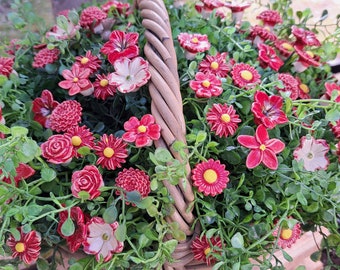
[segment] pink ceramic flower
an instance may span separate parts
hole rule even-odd
[[[275,42],[275,41],[277,38],[277,36],[267,28],[266,28],[262,26],[256,25],[251,27],[249,35],[249,38],[253,40],[253,44],[256,46],[263,43],[267,41]]]
[[[283,88],[276,87],[279,93],[280,92],[286,93],[292,100],[296,100],[298,97],[299,90],[298,87],[298,82],[291,74],[285,73],[280,73],[278,74],[278,78],[283,84]]]
[[[294,51],[294,49],[293,44],[289,41],[280,39],[276,39],[274,44],[276,49],[278,50],[283,60],[287,59]]]
[[[259,49],[258,53],[261,66],[264,68],[268,67],[268,66],[272,69],[276,71],[278,71],[280,68],[284,63],[276,54],[275,50],[271,47],[270,46],[263,43],[258,45],[258,49]]]
[[[49,119],[52,112],[59,104],[59,102],[55,101],[52,94],[49,90],[43,90],[40,97],[35,98],[32,103],[32,111],[34,115],[33,119],[39,123],[44,127],[46,128],[50,128],[51,126],[50,119]]]
[[[34,175],[35,174],[35,170],[30,166],[24,163],[19,163],[18,167],[16,167],[16,174],[14,177],[14,183],[17,188],[18,186],[20,181],[24,179],[26,179]],[[10,184],[12,183],[11,177],[6,177],[6,176],[2,178],[2,181],[7,183]],[[2,171],[0,168],[0,175],[2,175]]]
[[[300,99],[308,99],[312,98],[310,96],[310,90],[308,86],[302,82],[300,78],[298,77],[296,77],[296,79],[298,83],[298,95]]]
[[[5,75],[3,76],[9,77],[13,69],[14,60],[12,58],[6,57],[0,57],[0,75]]]
[[[208,266],[212,265],[216,262],[216,258],[210,255],[213,253],[220,253],[222,248],[222,243],[220,237],[216,236],[216,237],[207,238],[205,234],[201,237],[197,236],[193,241],[191,245],[191,248],[194,255],[195,260],[205,262]]]
[[[59,49],[55,48],[54,49],[42,48],[34,57],[34,59],[32,65],[35,68],[44,68],[47,64],[51,64],[58,60],[60,53]]]
[[[242,88],[249,89],[260,83],[261,81],[260,79],[261,77],[257,70],[252,66],[248,64],[243,63],[239,63],[234,65],[231,72],[232,78],[235,85],[236,86]]]
[[[340,102],[340,85],[334,82],[326,82],[325,85],[326,92],[325,94],[327,98],[328,99],[330,100],[333,95],[335,97],[334,101],[336,102]]]
[[[252,169],[256,167],[262,163],[270,169],[275,170],[278,168],[278,162],[276,154],[282,152],[285,147],[284,143],[278,139],[269,139],[268,133],[264,125],[259,125],[256,130],[255,136],[245,135],[239,135],[237,139],[241,145],[250,149],[250,152],[247,157],[246,164],[247,168]]]
[[[326,156],[330,148],[325,139],[316,139],[311,136],[303,136],[300,140],[300,146],[294,150],[293,155],[295,160],[299,161],[303,160],[303,165],[305,170],[313,172],[317,170],[326,170],[328,166],[329,162],[328,158]]]
[[[147,146],[151,146],[154,140],[158,140],[160,137],[160,133],[161,129],[160,125],[156,124],[154,117],[150,114],[145,114],[139,121],[135,116],[131,117],[128,121],[124,123],[124,128],[126,132],[122,135],[122,139],[127,142],[134,143],[138,148]]]
[[[180,33],[177,38],[181,47],[187,52],[188,52],[187,57],[189,59],[193,59],[194,56],[199,52],[203,52],[209,50],[211,45],[208,39],[207,35],[197,34],[198,33],[193,34],[187,33]]]
[[[85,55],[86,56],[76,56],[75,59],[76,60],[75,64],[80,65],[78,66],[82,69],[89,69],[93,72],[97,71],[100,67],[102,62],[97,56],[94,55],[93,56],[91,51],[87,51]]]
[[[107,14],[98,7],[94,6],[90,6],[82,10],[79,20],[80,25],[84,28],[92,29],[98,25],[102,20],[106,19],[107,15]]]
[[[222,84],[221,80],[217,77],[214,74],[210,73],[197,72],[195,76],[195,80],[190,81],[189,86],[190,84],[190,88],[195,92],[197,98],[209,98],[221,95],[223,91]]]
[[[222,52],[224,53],[218,53],[214,56],[208,55],[199,63],[198,69],[200,72],[207,73],[211,73],[217,76],[218,77],[222,78],[226,77],[230,69],[226,62],[227,52]]]
[[[52,112],[49,119],[50,121],[50,128],[55,131],[58,132],[64,132],[68,130],[70,128],[78,125],[81,120],[82,113],[82,109],[81,105],[78,101],[74,100],[66,100],[56,106]]]
[[[55,25],[45,34],[46,38],[53,41],[54,40],[64,40],[71,39],[76,36],[77,32],[80,28],[80,26],[79,25],[75,25],[69,20],[67,20],[67,24],[66,29],[61,27],[57,25]]]
[[[256,19],[258,19],[262,21],[264,27],[268,26],[271,28],[275,26],[277,24],[282,23],[282,19],[280,14],[278,11],[274,10],[265,10],[260,13],[260,14],[256,16]]]
[[[301,234],[301,227],[300,223],[296,223],[292,228],[285,227],[285,228],[277,226],[273,232],[273,236],[279,237],[278,238],[278,246],[284,249],[288,247],[289,248],[300,238]],[[280,231],[280,235],[279,233]]]

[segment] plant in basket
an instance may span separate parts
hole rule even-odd
[[[31,3],[18,1],[12,3],[13,12],[8,15],[14,26],[22,31],[21,38],[1,45],[0,64],[0,144],[1,256],[0,265],[8,270],[36,264],[39,269],[54,269],[63,264],[66,252],[70,269],[251,269],[286,269],[276,254],[282,253],[288,261],[292,259],[289,248],[297,243],[305,231],[320,231],[324,236],[322,247],[311,257],[319,261],[323,247],[329,253],[340,255],[339,214],[340,185],[339,178],[340,142],[340,85],[327,62],[339,53],[339,25],[333,33],[324,33],[322,43],[319,35],[326,29],[322,19],[315,25],[310,24],[312,15],[308,9],[294,16],[290,1],[274,1],[257,14],[257,25],[243,19],[242,14],[251,6],[251,2],[203,1],[185,3],[141,0],[134,3],[111,1],[88,4],[77,10],[67,10],[60,13],[55,25],[47,28],[39,18],[33,15]],[[329,256],[328,267],[335,266]]]

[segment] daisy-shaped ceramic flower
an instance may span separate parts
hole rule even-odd
[[[104,74],[96,74],[96,78],[97,77],[94,83],[93,82],[94,90],[94,96],[99,99],[105,100],[109,97],[113,97],[116,93],[116,83],[111,80],[112,74],[113,73],[110,73],[106,75]]]
[[[300,238],[301,234],[301,227],[300,223],[296,223],[292,228],[286,227],[281,227],[277,225],[274,231],[273,232],[273,236],[278,237],[277,243],[279,247],[283,249],[288,247],[289,248]]]
[[[94,54],[93,56],[91,51],[87,51],[85,55],[86,56],[76,56],[75,61],[76,59],[76,64],[82,69],[89,69],[93,72],[97,71],[100,68],[101,64],[101,60],[96,56]]]
[[[125,93],[136,92],[139,88],[147,83],[151,76],[151,74],[148,69],[148,62],[141,57],[137,57],[132,60],[126,57],[122,57],[114,62],[115,72],[111,74],[110,78],[109,83],[116,83],[118,92]]]
[[[298,95],[300,99],[308,99],[312,98],[310,96],[310,90],[308,86],[304,83],[303,83],[299,77],[296,77],[296,79],[298,83]]]
[[[73,150],[74,154],[72,154],[76,157],[81,157],[81,155],[77,152],[79,148],[83,147],[87,147],[91,149],[93,149],[94,145],[95,145],[94,140],[95,138],[90,130],[90,129],[85,126],[74,126],[70,128],[69,128],[65,134],[65,136],[69,137],[73,146]]]
[[[236,112],[236,111],[232,105],[228,106],[227,104],[213,104],[213,106],[209,109],[207,114],[206,117],[207,121],[210,126],[212,131],[214,131],[217,136],[221,137],[225,137],[234,135],[235,132],[238,127],[238,123],[240,123],[242,119],[239,119],[239,115]]]
[[[136,147],[141,148],[139,147],[151,146],[154,140],[158,140],[160,137],[160,133],[161,129],[160,125],[156,124],[154,117],[150,114],[145,114],[140,120],[133,116],[128,121],[124,123],[124,128],[126,132],[123,134],[122,138],[124,141],[132,143],[133,142],[135,143]]]
[[[264,125],[260,124],[256,129],[255,136],[247,135],[239,135],[237,139],[241,145],[250,149],[250,153],[248,155],[246,160],[246,164],[247,168],[252,169],[256,167],[262,163],[270,169],[275,170],[278,168],[278,162],[276,154],[282,152],[285,147],[284,143],[278,139],[270,139],[267,131]]]
[[[102,218],[98,217],[94,217],[86,224],[87,230],[87,235],[85,240],[83,243],[85,253],[95,255],[96,260],[99,261],[102,259],[106,262],[110,260],[114,253],[119,253],[123,250],[124,246],[123,242],[118,241],[115,236],[115,233],[119,225],[117,221],[110,224],[104,222]]]
[[[260,79],[261,77],[257,70],[252,66],[248,64],[243,63],[239,63],[234,65],[232,70],[231,73],[234,84],[238,87],[242,88],[249,89],[260,83]]]
[[[208,39],[207,35],[204,35],[196,33],[192,34],[188,33],[180,33],[177,38],[181,47],[186,50],[186,55],[187,59],[193,59],[198,52],[203,52],[209,50],[211,45]]]
[[[16,238],[11,234],[6,243],[8,247],[12,250],[12,257],[14,258],[19,257],[24,263],[29,265],[30,264],[34,263],[39,258],[40,252],[41,237],[39,233],[33,230],[27,233],[23,232],[22,228],[18,228],[18,230],[20,234],[20,238]]]
[[[280,55],[282,59],[283,60],[287,59],[294,51],[294,49],[293,45],[290,41],[282,39],[277,39],[274,44],[276,49],[278,50]]]
[[[216,262],[216,258],[213,255],[214,253],[217,254],[221,252],[222,247],[222,243],[220,237],[216,236],[215,237],[207,238],[205,234],[201,237],[197,236],[192,243],[191,248],[194,255],[194,258],[198,261],[202,261],[206,263],[208,265],[212,265]]]
[[[296,46],[294,46],[294,48],[298,56],[298,59],[293,63],[294,67],[294,70],[297,72],[301,72],[305,71],[308,67],[312,66],[317,67],[321,65],[320,61],[319,63],[319,58],[321,57],[316,56],[313,52],[308,50],[306,51]]]
[[[325,139],[316,139],[311,136],[303,136],[300,140],[300,146],[294,150],[293,155],[295,160],[299,161],[303,160],[303,165],[305,170],[313,172],[317,170],[323,170],[327,169],[329,162],[328,158],[326,156],[330,148]]]
[[[195,93],[197,98],[210,98],[212,97],[221,95],[223,91],[222,84],[221,80],[217,77],[214,74],[210,73],[197,72],[195,76],[195,80],[190,81],[189,85],[190,87]]]
[[[285,113],[282,111],[283,99],[282,97],[274,95],[268,96],[265,92],[257,91],[254,96],[254,101],[252,105],[251,110],[253,112],[256,122],[262,123],[265,127],[270,129],[274,128],[278,124],[282,124],[288,122],[288,119]]]
[[[199,71],[205,73],[211,73],[221,78],[226,77],[230,69],[226,62],[227,52],[222,52],[224,53],[218,53],[214,56],[210,55],[206,55],[205,59],[202,60],[199,65],[198,68]]]
[[[215,196],[223,192],[224,189],[226,188],[229,181],[229,171],[225,169],[225,165],[220,163],[219,160],[208,159],[210,160],[196,164],[195,168],[193,169],[191,177],[193,181],[193,186],[197,187],[199,192],[201,192],[206,196]]]

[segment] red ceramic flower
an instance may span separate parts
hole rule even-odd
[[[279,92],[283,92],[288,94],[288,95],[292,100],[296,100],[298,97],[298,93],[299,91],[298,86],[298,82],[291,74],[285,73],[280,73],[278,74],[278,78],[283,84],[283,88],[276,88]]]
[[[244,2],[236,1],[229,1],[224,3],[224,6],[228,8],[232,11],[232,13],[238,12],[242,12],[246,9],[251,6],[251,2],[249,1],[242,1]]]
[[[53,49],[43,48],[34,56],[34,60],[32,64],[33,67],[36,68],[44,68],[47,64],[51,64],[58,60],[60,52],[59,49],[55,48]]]
[[[97,56],[94,55],[93,56],[91,51],[87,51],[85,55],[86,56],[79,56],[75,57],[76,62],[74,63],[77,64],[82,69],[89,69],[93,72],[97,71],[100,67],[102,62],[101,61]]]
[[[53,135],[49,137],[47,141],[41,144],[42,156],[49,162],[55,164],[63,164],[67,163],[71,161],[73,156],[73,146],[69,137],[65,136],[66,135],[56,134],[58,135]]]
[[[190,54],[186,57],[191,58],[199,52],[203,52],[209,50],[211,45],[209,43],[207,35],[197,34],[184,33],[180,33],[177,38],[181,47],[185,49],[185,50]]]
[[[260,83],[261,81],[260,79],[261,77],[257,70],[252,66],[248,64],[240,63],[234,65],[231,72],[232,78],[235,85],[236,86],[242,88],[249,89]]]
[[[120,138],[114,137],[111,133],[109,136],[104,133],[100,140],[94,148],[97,156],[99,156],[96,164],[101,166],[110,170],[115,170],[116,168],[120,168],[122,163],[125,163],[127,156],[128,158],[127,148],[127,144]]]
[[[280,68],[284,63],[276,54],[275,50],[271,47],[270,46],[263,43],[262,43],[258,45],[259,52],[258,50],[258,52],[260,63],[263,68],[265,68],[269,66],[272,69],[276,71],[278,71]]]
[[[280,14],[278,11],[274,10],[264,10],[266,11],[262,11],[258,16],[257,14],[256,19],[258,19],[262,21],[264,27],[265,26],[273,27],[277,24],[282,23],[282,19]]]
[[[130,8],[130,4],[115,0],[111,0],[113,1],[109,1],[102,5],[101,8],[104,12],[108,13],[111,11],[116,11],[121,15],[126,15],[126,17],[129,13]]]
[[[195,92],[197,98],[210,98],[212,97],[221,95],[223,91],[222,84],[221,80],[217,77],[214,74],[210,73],[197,72],[195,76],[195,80],[190,81],[189,86],[190,84],[190,88]]]
[[[160,133],[161,129],[160,125],[156,124],[154,117],[150,114],[145,114],[139,121],[135,116],[131,117],[128,121],[124,123],[124,128],[126,132],[123,134],[122,139],[127,142],[135,142],[136,147],[140,148],[146,146],[151,146],[153,141],[160,139]]]
[[[319,57],[315,56],[313,52],[304,50],[299,48],[298,46],[294,46],[294,48],[298,56],[298,58],[296,62],[294,64],[296,71],[302,72],[310,66],[318,67],[322,64],[319,61]],[[301,65],[302,69],[300,67]]]
[[[212,265],[216,262],[216,258],[212,255],[221,253],[222,245],[221,239],[218,236],[214,237],[208,238],[204,235],[201,237],[197,236],[193,241],[191,245],[191,248],[194,255],[194,257],[197,261],[201,261],[205,262],[208,266]]]
[[[267,28],[266,28],[262,26],[256,25],[251,27],[249,35],[249,38],[253,40],[253,44],[256,46],[267,41],[275,42],[275,41],[277,38],[277,36]]]
[[[90,80],[89,81],[89,76],[91,72],[91,69],[81,69],[79,65],[78,64],[74,64],[71,69],[71,70],[66,69],[62,71],[62,76],[66,79],[58,83],[58,84],[61,88],[66,89],[69,91],[69,95],[74,95],[80,93],[87,96],[92,94],[94,89],[92,84]]]
[[[6,48],[5,51],[8,55],[15,56],[16,51],[17,51],[21,48],[20,41],[21,40],[13,38],[15,39],[11,39],[10,42]],[[1,67],[0,69],[1,71]]]
[[[147,197],[151,191],[150,186],[150,180],[148,175],[143,171],[138,169],[130,168],[128,169],[124,168],[123,171],[119,172],[117,177],[115,181],[116,186],[122,188],[125,192],[138,191],[142,198]],[[120,193],[118,190],[117,194],[119,195]]]
[[[321,43],[313,32],[300,28],[295,25],[294,24],[291,28],[292,32],[296,39],[294,45],[299,48],[302,49],[306,46],[317,46],[317,47],[321,46]]]
[[[20,239],[17,239],[11,234],[8,239],[6,243],[8,247],[12,250],[12,257],[14,258],[18,257],[26,264],[32,264],[36,262],[39,257],[41,248],[40,246],[41,242],[41,238],[39,234],[35,231],[33,230],[27,233],[24,233],[21,228],[18,228],[18,229],[20,233]]]
[[[274,44],[276,49],[278,50],[280,54],[283,58],[284,59],[288,58],[293,52],[294,50],[293,44],[289,41],[280,39],[276,39]]]
[[[220,163],[220,161],[218,160],[209,159],[208,161],[204,162],[198,163],[192,171],[191,177],[193,182],[193,186],[197,187],[199,192],[201,192],[206,196],[215,196],[223,192],[224,189],[226,188],[229,181],[228,174],[229,176],[229,171],[225,169],[225,165]]]
[[[101,49],[102,53],[108,56],[108,59],[111,64],[114,64],[115,61],[123,57],[131,59],[139,55],[138,39],[139,35],[135,32],[128,33],[118,30],[114,30],[111,34],[108,41],[105,43]]]
[[[279,226],[276,226],[275,230],[273,232],[273,236],[278,237],[278,246],[282,248],[283,249],[288,247],[289,249],[296,241],[296,240],[300,238],[301,234],[301,227],[299,223],[297,223],[292,227],[294,228],[287,228],[289,227],[284,228]]]
[[[31,167],[28,165],[24,163],[19,163],[18,167],[16,169],[16,174],[13,179],[16,187],[20,184],[19,183],[22,179],[26,179],[30,177],[35,174],[35,170]],[[11,177],[5,177],[1,180],[9,184],[13,183],[12,182]],[[0,175],[2,175],[2,171],[0,168]]]
[[[151,76],[151,74],[149,70],[149,66],[148,62],[141,57],[137,57],[133,59],[130,59],[126,57],[122,57],[114,62],[115,72],[111,74],[109,83],[116,84],[118,92],[125,93],[136,92],[139,88],[147,83]]]
[[[309,92],[310,94],[310,90],[308,86],[302,82],[300,78],[298,77],[296,77],[296,79],[298,83],[298,97],[301,99],[309,99],[311,98]]]
[[[57,231],[62,238],[66,239],[66,241],[70,251],[73,253],[79,249],[86,237],[86,230],[84,214],[80,207],[72,207],[69,215],[69,211],[66,210],[59,213],[59,220],[58,224]],[[61,228],[65,222],[69,217],[72,221],[75,227],[74,233],[72,235],[68,236],[63,235]]]
[[[210,126],[211,130],[214,131],[217,136],[222,137],[226,137],[230,135],[234,135],[235,132],[238,127],[238,123],[242,122],[237,113],[236,115],[236,111],[232,105],[228,106],[227,104],[213,104],[213,106],[209,109],[207,114],[206,117],[207,121]]]
[[[207,19],[213,11],[220,7],[223,7],[223,2],[219,0],[202,0],[200,1],[195,3],[195,7],[196,11],[200,13],[202,16],[202,17]]]
[[[255,136],[245,135],[239,135],[237,139],[240,144],[245,147],[251,149],[251,150],[247,157],[246,164],[247,168],[252,169],[256,167],[262,163],[267,167],[272,170],[276,170],[278,166],[278,162],[276,154],[282,152],[286,145],[281,141],[277,139],[269,139],[268,133],[264,125],[259,125],[256,130]]]
[[[46,38],[52,41],[57,40],[69,40],[76,36],[77,32],[78,31],[80,27],[79,25],[75,25],[69,20],[67,20],[67,24],[65,28],[58,25],[54,25],[45,35]]]
[[[72,176],[72,180],[71,190],[74,197],[79,198],[79,192],[83,191],[88,193],[90,201],[96,198],[101,195],[100,188],[104,186],[104,182],[101,174],[96,166],[92,165],[87,165],[81,170],[73,172]]]
[[[50,116],[50,128],[55,131],[58,132],[64,132],[68,130],[70,128],[78,125],[81,120],[82,113],[82,109],[81,105],[78,101],[74,100],[66,100],[56,106],[54,110],[52,112]]]
[[[204,60],[199,63],[198,69],[200,72],[207,73],[211,73],[218,77],[222,78],[227,76],[227,75],[230,70],[229,66],[226,63],[226,61],[227,53],[225,52],[221,53],[218,53],[214,56],[208,55],[207,54]]]
[[[94,83],[93,82],[94,90],[94,96],[99,99],[106,100],[109,96],[113,97],[116,93],[116,89],[117,85],[112,79],[112,73],[107,74],[109,75],[101,74],[96,74],[96,79]]]
[[[95,145],[94,140],[95,138],[90,130],[85,126],[74,126],[70,128],[69,128],[65,134],[64,135],[70,138],[71,142],[73,146],[73,154],[76,158],[82,156],[77,152],[79,148],[86,146],[87,147],[91,149],[93,149],[94,145]]]
[[[325,83],[326,93],[326,97],[330,100],[333,95],[334,95],[335,99],[333,100],[336,102],[340,102],[340,85],[336,83],[332,82],[327,82]],[[334,94],[335,91],[335,96]]]
[[[336,120],[334,124],[331,124],[331,128],[332,132],[337,139],[340,139],[340,120]]]
[[[89,28],[87,29],[93,28],[96,26],[103,20],[107,17],[107,14],[99,8],[95,6],[91,6],[82,10],[79,20],[80,25],[84,28]]]
[[[49,119],[52,112],[59,104],[59,102],[55,101],[52,94],[49,90],[43,90],[40,97],[34,99],[32,103],[32,111],[34,115],[33,119],[42,125],[42,126],[46,128],[50,128],[51,126],[50,119]]]
[[[4,117],[2,113],[2,108],[0,105],[0,124],[6,125],[5,124],[6,122]]]
[[[0,75],[3,75],[7,77],[8,78],[11,73],[13,69],[13,66],[14,62],[13,58],[5,57],[0,57]]]
[[[282,97],[274,95],[268,96],[265,92],[257,91],[254,96],[254,101],[252,105],[251,110],[253,112],[256,122],[261,123],[267,128],[272,129],[278,124],[283,124],[288,122],[288,119],[285,113],[282,111],[283,99]]]

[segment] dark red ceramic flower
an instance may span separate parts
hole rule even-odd
[[[335,120],[335,124],[331,124],[331,128],[332,132],[337,139],[340,139],[340,120],[336,121]]]
[[[2,108],[0,105],[0,124],[6,125],[5,124],[6,122],[4,117],[2,113]]]
[[[340,102],[340,85],[334,82],[327,82],[325,83],[326,93],[325,92],[326,96],[329,100],[334,96],[335,97],[334,101],[336,102]]]
[[[16,176],[15,174],[13,181],[14,179],[15,186],[18,186],[20,181],[23,179],[26,179],[30,177],[35,174],[35,170],[31,167],[28,165],[24,163],[19,163],[18,167],[16,169]],[[1,180],[9,184],[13,183],[12,182],[11,177],[5,177]],[[0,175],[2,175],[2,171],[0,168]]]
[[[259,44],[266,42],[264,41],[269,41],[274,42],[277,38],[277,36],[267,28],[266,28],[262,26],[256,25],[251,27],[249,35],[249,38],[253,40],[253,44],[256,46]]]
[[[258,50],[259,48],[258,54],[261,66],[264,68],[268,67],[268,66],[272,69],[276,71],[278,71],[280,68],[284,63],[276,54],[275,50],[271,47],[270,46],[263,43],[262,43],[258,45]]]
[[[296,223],[292,228],[286,227],[281,227],[277,225],[274,231],[273,232],[273,236],[279,237],[278,238],[278,246],[284,249],[288,247],[289,248],[300,238],[301,234],[301,227],[300,223]]]
[[[250,152],[247,157],[246,164],[247,168],[252,169],[256,167],[262,163],[267,167],[272,170],[276,170],[278,166],[278,162],[276,154],[282,152],[285,147],[284,143],[278,139],[270,139],[267,131],[264,125],[259,125],[256,130],[255,136],[245,135],[239,135],[237,139],[241,145],[250,149]]]
[[[292,100],[296,100],[298,98],[298,94],[299,90],[298,87],[298,83],[296,79],[290,74],[286,73],[280,73],[278,74],[278,78],[283,84],[283,88],[276,87],[276,88],[279,92],[283,92],[287,94]]]
[[[222,249],[222,243],[220,237],[216,236],[216,237],[207,238],[205,234],[201,237],[197,236],[193,241],[191,245],[191,248],[194,255],[194,257],[197,261],[201,261],[205,262],[208,266],[212,265],[216,262],[216,258],[212,255],[215,254],[220,254]]]
[[[207,55],[206,55],[205,59],[200,62],[198,69],[200,72],[207,73],[211,73],[221,78],[226,77],[229,71],[230,71],[230,67],[226,64],[226,61],[227,53],[225,52],[221,53],[217,53],[215,56]]]
[[[101,61],[97,56],[94,55],[93,56],[91,51],[87,51],[85,55],[86,56],[79,56],[75,57],[76,62],[75,63],[82,69],[89,69],[93,72],[97,71],[100,67],[102,62]]]
[[[294,46],[294,48],[298,56],[297,64],[298,63],[307,68],[310,66],[318,67],[322,64],[318,61],[319,59],[313,52],[304,50],[299,48],[298,46]]]
[[[113,97],[116,93],[117,84],[112,80],[112,73],[107,74],[109,75],[102,74],[98,74],[97,73],[95,82],[93,83],[94,89],[94,96],[99,99],[106,100],[109,96]]]
[[[51,126],[50,119],[49,119],[52,112],[59,104],[59,102],[55,101],[52,94],[49,90],[43,90],[40,97],[34,99],[32,103],[32,111],[34,115],[33,119],[42,125],[42,126],[46,128],[50,128]]]
[[[5,75],[3,76],[9,77],[13,69],[13,66],[14,62],[13,58],[5,57],[0,57],[0,75]]]
[[[58,60],[60,53],[59,49],[55,48],[53,49],[43,48],[34,56],[34,60],[32,64],[33,67],[36,68],[44,68],[47,64],[51,64]]]
[[[115,181],[116,186],[122,188],[125,192],[138,191],[142,198],[147,197],[151,191],[150,186],[150,180],[148,175],[143,171],[138,169],[130,168],[128,169],[124,168],[123,171],[119,172],[117,177]],[[120,194],[119,190],[116,194]]]
[[[257,91],[254,96],[254,101],[252,105],[251,110],[253,112],[256,122],[261,123],[267,128],[272,129],[278,124],[283,124],[288,122],[288,119],[285,113],[282,111],[283,99],[282,97],[274,95],[268,96],[265,92]]]
[[[91,149],[93,149],[94,145],[95,145],[94,140],[95,138],[90,130],[85,126],[74,126],[70,128],[69,128],[65,134],[64,135],[70,138],[71,142],[73,146],[74,156],[76,157],[80,157],[81,155],[77,152],[79,148],[86,146],[87,147]]]
[[[283,58],[284,59],[288,58],[293,52],[294,50],[293,44],[289,41],[280,39],[277,39],[274,44],[276,49],[278,50],[280,54]]]
[[[147,146],[151,146],[154,140],[158,140],[160,137],[160,133],[161,129],[160,125],[156,124],[154,117],[150,114],[145,114],[139,121],[135,116],[131,117],[128,121],[124,123],[124,128],[126,132],[123,134],[122,139],[127,142],[134,143],[138,148]]]
[[[315,33],[304,29],[299,27],[295,25],[294,24],[291,28],[292,32],[296,39],[294,45],[299,48],[302,49],[306,46],[317,46],[317,47],[321,46],[321,44],[317,37]]]
[[[94,148],[98,157],[99,157],[96,164],[100,165],[104,168],[111,170],[122,167],[122,163],[125,163],[128,156],[127,145],[121,138],[114,137],[111,133],[109,136],[104,133],[100,140]]]
[[[107,14],[98,7],[94,6],[90,6],[82,10],[79,20],[80,25],[84,28],[92,28],[96,26],[103,20],[107,17]]]
[[[261,77],[257,70],[252,66],[248,64],[243,63],[239,63],[234,65],[231,72],[232,78],[235,85],[236,86],[242,88],[249,89],[260,83],[261,81],[260,79]]]
[[[195,80],[190,81],[189,86],[190,84],[190,88],[195,92],[197,98],[209,98],[221,95],[223,91],[222,84],[221,80],[215,75],[211,73],[209,73],[197,72],[195,76]]]
[[[139,55],[138,39],[139,35],[135,32],[126,33],[122,31],[118,30],[114,30],[111,34],[109,40],[105,43],[101,49],[102,53],[108,56],[108,59],[111,64],[114,64],[115,61],[123,57],[131,59]]]
[[[53,135],[49,137],[47,141],[41,144],[42,156],[49,162],[55,164],[65,164],[71,161],[73,156],[73,146],[69,137],[65,136],[66,135],[56,134],[58,135]]]
[[[40,253],[41,238],[38,232],[37,232],[33,230],[27,233],[22,232],[22,228],[18,228],[18,229],[20,233],[20,239],[17,239],[11,234],[6,242],[7,246],[12,250],[12,257],[14,258],[18,257],[26,264],[32,264],[36,262],[39,257]]]
[[[238,127],[238,123],[240,123],[242,119],[239,119],[239,115],[236,112],[236,111],[232,105],[228,106],[227,104],[213,104],[213,105],[208,111],[207,116],[206,114],[206,119],[209,125],[210,125],[211,131],[215,132],[216,135],[220,137],[226,137],[230,135],[234,135],[235,132]]]
[[[265,10],[260,13],[260,14],[256,16],[256,19],[258,19],[262,21],[264,27],[265,26],[273,27],[277,24],[282,23],[282,19],[280,14],[278,11],[274,10]]]
[[[80,207],[76,206],[78,207],[72,207],[69,212],[66,210],[59,213],[59,220],[58,224],[57,231],[62,238],[66,239],[66,241],[70,251],[73,253],[79,249],[86,237],[86,230],[84,214]],[[61,228],[65,222],[69,217],[72,221],[75,227],[74,233],[72,235],[68,236],[63,235]]]
[[[74,100],[66,100],[56,106],[55,108],[52,112],[50,116],[50,121],[51,129],[57,132],[64,132],[68,130],[70,128],[78,125],[81,120],[82,113],[82,109],[81,105],[78,101]]]
[[[300,99],[308,99],[312,98],[310,96],[310,90],[308,86],[302,82],[300,78],[298,77],[296,77],[296,79],[298,83],[298,95]]]

